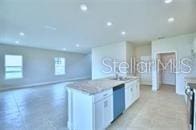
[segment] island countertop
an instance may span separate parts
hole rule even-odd
[[[125,81],[115,80],[109,79],[105,79],[89,80],[76,82],[66,85],[66,87],[78,90],[86,93],[90,95],[96,94],[100,92],[104,91],[108,89],[113,88],[122,84],[136,80],[138,79],[136,78],[132,78],[134,79],[130,79]]]

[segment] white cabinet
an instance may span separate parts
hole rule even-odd
[[[80,91],[78,91],[74,89],[68,89],[68,128],[71,130],[105,130],[110,124],[113,120],[113,89],[110,89],[94,95],[89,95]]]
[[[104,103],[104,128],[108,127],[113,120],[113,96],[110,96],[103,101]]]
[[[193,44],[193,48],[195,54],[196,52],[196,38],[194,38]]]
[[[152,73],[150,72],[146,72],[148,73],[137,73],[137,74],[140,78],[141,83],[147,85],[152,85]],[[141,56],[139,60],[138,58],[139,61],[137,62],[142,61],[145,63],[149,63],[152,59],[152,57],[150,56]]]
[[[104,91],[96,94],[94,95],[88,94],[81,91],[75,90],[77,89],[68,88],[68,126],[69,130],[104,130],[112,123],[114,117],[113,88]],[[125,105],[126,109],[132,105],[139,97],[139,81],[137,80],[133,80],[133,81],[126,83],[125,84]]]
[[[140,83],[138,79],[136,84],[137,84],[136,94],[137,92],[136,97],[136,101],[140,96]]]
[[[100,101],[96,103],[95,106],[95,128],[96,130],[100,130],[104,129],[104,124],[103,126],[104,122],[104,112],[103,103],[104,102]]]
[[[131,105],[133,101],[133,91],[132,84],[134,83],[131,82],[126,84],[125,85],[125,107],[126,109],[131,106]]]
[[[129,82],[125,84],[125,108],[127,109],[128,108],[139,98],[140,94],[140,86],[139,88],[140,85],[138,80],[134,80],[134,81]]]
[[[136,79],[133,83],[133,87],[132,85],[133,89],[133,97],[135,98],[133,98],[135,102],[139,97],[140,95],[140,85],[138,81]]]
[[[103,130],[109,126],[113,119],[113,96],[111,95],[95,103],[95,130]]]

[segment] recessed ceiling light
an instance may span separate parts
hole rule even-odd
[[[113,23],[111,22],[107,22],[107,26],[112,26]]]
[[[85,12],[89,9],[88,8],[86,4],[82,4],[81,3],[80,8],[83,12]]]
[[[64,48],[61,50],[65,51],[68,49]]]
[[[123,35],[126,35],[126,33],[127,32],[123,31],[122,30],[121,35],[125,36]]]
[[[168,17],[168,22],[171,23],[172,23],[176,20],[172,17],[170,17],[169,19]]]
[[[15,41],[16,45],[17,44],[21,43],[19,41]]]
[[[172,0],[166,0],[164,1],[167,5],[168,4],[172,2],[174,1]]]
[[[76,47],[80,47],[80,45],[78,44],[76,44]]]
[[[24,36],[24,33],[22,32],[19,33],[20,36]]]

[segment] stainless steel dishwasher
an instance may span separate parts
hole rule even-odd
[[[120,85],[116,87],[113,88],[113,104],[114,116],[114,120],[118,118],[123,112],[125,109],[125,87],[123,83],[122,85]]]

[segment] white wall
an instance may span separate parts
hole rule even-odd
[[[190,34],[179,36],[174,37],[158,40],[152,41],[152,55],[153,59],[155,59],[157,58],[157,54],[160,53],[172,52],[176,52],[177,60],[178,61],[182,58],[186,57],[190,57],[191,55],[191,50],[193,46],[193,38],[196,37],[196,33],[192,33],[194,34]],[[176,93],[180,94],[184,94],[184,89],[185,85],[184,78],[187,74],[177,73],[176,76]],[[152,71],[152,81],[153,86],[152,89],[156,91],[159,87],[159,77],[156,69],[156,65],[154,65]],[[179,66],[177,66],[177,71],[179,70]]]
[[[145,43],[147,44],[136,45],[134,49],[134,53],[135,57],[139,60],[140,60],[144,61],[143,60],[147,61],[151,60],[151,43]],[[137,73],[136,75],[140,77],[141,84],[146,85],[152,85],[152,73],[150,72],[148,73]]]
[[[128,75],[134,75],[133,68],[133,64],[134,50],[134,46],[132,42],[126,42],[126,61],[129,65],[129,70]]]
[[[151,52],[151,43],[145,43],[147,44],[136,45],[135,48],[135,56],[139,58],[142,56],[151,56],[152,55]]]
[[[25,47],[6,45],[0,44],[0,90],[2,89],[17,88],[22,87],[33,86],[38,84],[49,83],[53,82],[51,83],[62,81],[78,79],[82,78],[91,78],[91,56],[90,54],[70,53],[71,52],[56,51],[50,50]],[[5,80],[5,75],[4,58],[6,54],[21,55],[23,56],[23,78],[21,79],[15,79]],[[64,75],[59,76],[55,76],[54,71],[55,73],[54,58],[56,57],[62,57],[66,58],[66,74]]]
[[[120,43],[112,44],[100,47],[94,48],[92,50],[92,79],[96,79],[103,78],[110,76],[114,76],[116,74],[111,73],[109,74],[103,73],[103,69],[104,70],[107,68],[102,64],[102,60],[106,57],[107,57],[118,60],[122,61],[126,61],[126,42],[124,42]]]
[[[121,62],[128,62],[126,63],[130,64],[130,59],[133,55],[133,46],[131,42],[124,41],[126,42],[117,43],[104,46],[95,48],[92,49],[92,79],[96,79],[103,78],[116,75],[113,73],[108,73],[110,74],[103,73],[103,70],[107,69],[106,68],[102,63],[102,61],[105,57],[114,59]],[[125,75],[130,74],[130,72],[126,73],[121,75]]]

